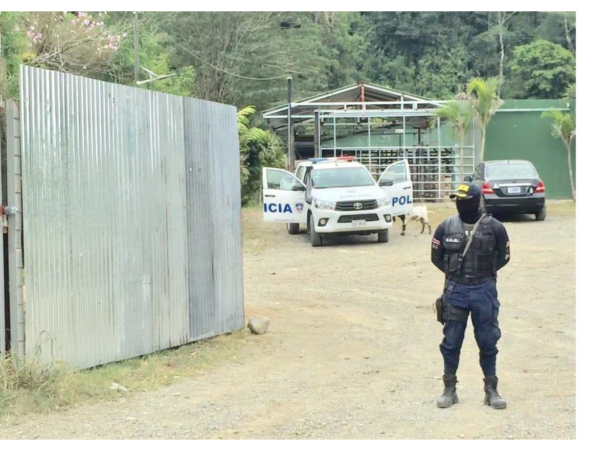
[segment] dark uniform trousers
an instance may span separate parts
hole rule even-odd
[[[456,374],[459,363],[461,349],[470,312],[475,336],[480,352],[480,364],[485,376],[496,376],[496,356],[498,352],[496,345],[501,336],[501,332],[498,322],[498,317],[500,304],[498,300],[495,280],[490,280],[479,284],[469,285],[450,282],[446,288],[444,296],[447,303],[447,318],[443,329],[444,339],[440,345],[440,349],[444,359],[444,371],[448,374]],[[448,288],[449,284],[454,285],[450,293]]]

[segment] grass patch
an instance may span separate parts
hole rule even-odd
[[[175,383],[182,378],[191,378],[198,375],[201,371],[228,359],[235,359],[237,354],[244,344],[248,331],[242,330],[229,335],[219,336],[209,340],[198,342],[136,358],[90,369],[77,371],[64,364],[58,363],[40,365],[31,361],[16,368],[11,359],[0,359],[0,417],[6,414],[22,415],[31,412],[44,412],[66,408],[78,404],[95,402],[99,400],[119,398],[137,392],[152,390]],[[112,389],[118,385],[124,388]]]

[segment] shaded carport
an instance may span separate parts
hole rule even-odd
[[[447,126],[434,117],[436,110],[443,102],[368,83],[347,86],[267,110],[262,113],[272,130],[281,135],[288,143],[288,152],[291,169],[295,166],[296,161],[313,157],[353,156],[368,168],[376,178],[389,164],[404,159],[409,161],[414,186],[415,199],[444,199],[462,177],[457,168],[463,159],[465,173],[472,173],[474,165],[474,155],[473,140],[460,149]],[[292,132],[288,133],[288,122]]]

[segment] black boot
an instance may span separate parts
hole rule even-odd
[[[445,386],[443,394],[437,400],[437,407],[442,408],[447,408],[458,402],[458,398],[456,393],[456,389],[457,379],[456,375],[448,374],[444,374],[443,378],[444,386]]]
[[[483,379],[484,383],[484,387],[485,397],[484,401],[485,405],[490,406],[495,409],[505,409],[507,406],[507,402],[499,394],[497,390],[498,380],[497,376],[488,376]]]

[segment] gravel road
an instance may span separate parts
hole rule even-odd
[[[272,319],[268,333],[259,337],[245,332],[237,356],[178,384],[152,391],[131,394],[122,399],[75,407],[63,412],[0,418],[0,438],[138,438],[285,439],[345,438],[575,439],[575,214],[572,206],[558,203],[551,206],[545,223],[519,217],[505,222],[511,239],[512,261],[499,275],[500,323],[503,335],[499,345],[499,390],[509,403],[508,409],[498,412],[483,405],[483,387],[476,346],[469,323],[459,371],[459,404],[445,411],[435,407],[435,399],[441,392],[442,362],[438,347],[442,331],[432,311],[432,303],[441,289],[443,277],[429,262],[430,235],[419,235],[420,227],[411,221],[406,236],[400,236],[400,225],[396,222],[387,244],[376,244],[376,237],[351,237],[329,242],[327,247],[312,249],[307,235],[289,236],[282,225],[262,223],[260,209],[244,209],[244,255],[246,316],[263,315]],[[453,212],[450,206],[429,205],[432,228]]]

